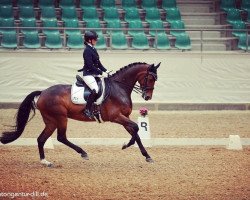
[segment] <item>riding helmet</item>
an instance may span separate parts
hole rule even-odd
[[[98,36],[98,34],[94,31],[86,31],[84,35],[84,39],[86,42],[93,39],[96,40],[97,40]]]

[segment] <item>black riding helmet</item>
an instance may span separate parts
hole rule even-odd
[[[85,42],[89,42],[88,41],[93,39],[96,40],[97,40],[98,36],[98,34],[94,31],[86,31],[84,35],[84,38]]]

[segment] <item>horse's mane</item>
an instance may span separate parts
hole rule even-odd
[[[144,62],[135,62],[133,63],[132,63],[123,67],[118,70],[113,74],[109,77],[113,77],[116,76],[122,72],[126,69],[128,69],[135,66],[139,64],[148,64]]]

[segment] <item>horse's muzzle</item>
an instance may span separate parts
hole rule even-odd
[[[146,101],[151,100],[151,97],[149,96],[145,96],[144,98]]]

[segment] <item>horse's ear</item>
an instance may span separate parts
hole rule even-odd
[[[155,66],[156,69],[160,66],[161,62]]]

